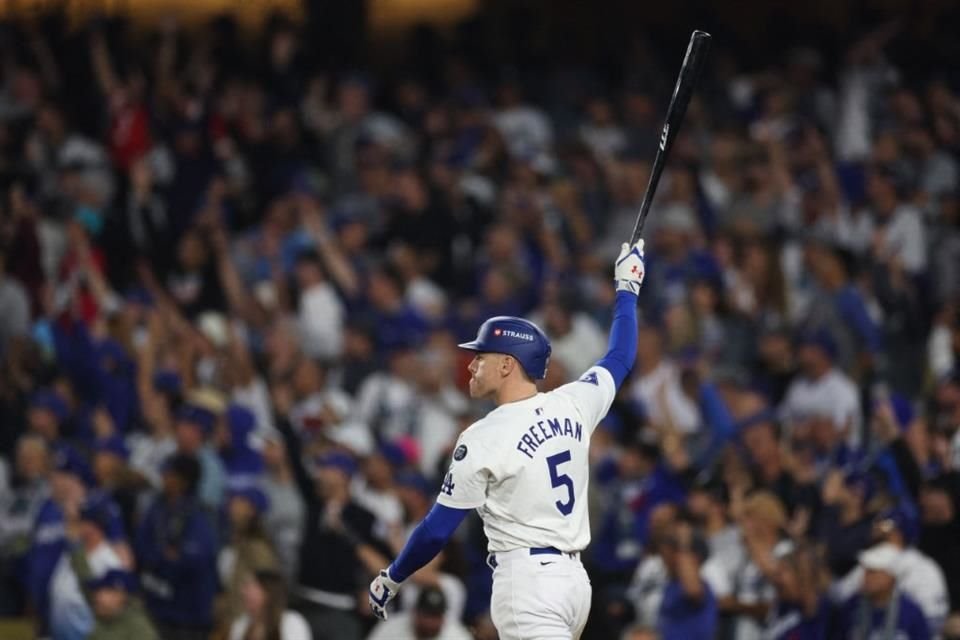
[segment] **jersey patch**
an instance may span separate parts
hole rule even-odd
[[[460,444],[455,450],[453,457],[454,460],[457,461],[463,460],[466,456],[468,451],[466,445]]]
[[[595,385],[595,386],[599,386],[599,384],[596,372],[590,371],[583,376],[580,380],[580,382],[583,382]]]

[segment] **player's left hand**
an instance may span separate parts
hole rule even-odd
[[[645,275],[644,252],[644,239],[631,246],[627,243],[623,243],[620,253],[615,264],[615,271],[616,287],[618,291],[626,291],[638,295]]]
[[[369,588],[368,597],[370,607],[375,616],[381,620],[386,620],[388,616],[386,608],[388,603],[395,597],[399,589],[400,584],[391,579],[387,569],[380,571],[379,575],[372,581]]]

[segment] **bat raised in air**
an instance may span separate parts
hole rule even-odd
[[[631,245],[637,242],[640,236],[659,182],[671,146],[681,125],[709,48],[711,35],[703,31],[697,30],[692,33],[670,102],[647,186],[630,240]]]

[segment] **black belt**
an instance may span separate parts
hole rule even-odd
[[[554,555],[561,555],[563,552],[558,549],[554,547],[541,547],[537,548],[530,548],[530,555],[543,555],[547,554]]]
[[[528,549],[531,556],[540,555],[566,555],[572,559],[576,558],[577,552],[564,552],[554,547],[537,547]],[[494,570],[498,565],[495,554],[492,553],[488,555],[487,564]]]

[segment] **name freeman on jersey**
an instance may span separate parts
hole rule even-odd
[[[535,424],[530,426],[517,443],[516,449],[532,459],[536,449],[546,441],[554,437],[565,436],[582,441],[582,423],[572,421],[568,418],[563,419],[562,427],[560,418],[554,419],[548,419],[544,421],[539,421]]]

